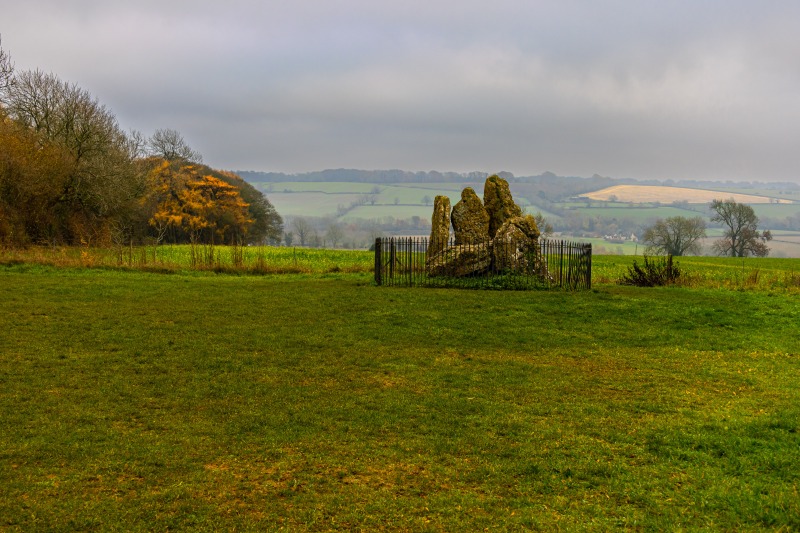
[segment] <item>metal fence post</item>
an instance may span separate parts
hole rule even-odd
[[[382,247],[382,238],[376,238],[374,247],[375,253],[374,275],[376,284],[378,286],[382,285],[382,259],[381,255]]]

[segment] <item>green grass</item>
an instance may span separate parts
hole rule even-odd
[[[575,207],[570,210],[586,216],[597,217],[609,220],[615,219],[620,220],[626,219],[644,223],[649,223],[658,219],[677,216],[689,217],[700,216],[707,219],[707,215],[679,208],[668,206],[639,208],[641,207],[586,207]]]
[[[24,250],[0,249],[0,265],[37,264],[46,266],[132,270],[179,273],[208,272],[261,275],[280,274],[298,274],[314,276],[324,274],[372,275],[374,264],[374,252],[363,250],[337,250],[294,247],[246,247],[233,249],[226,246],[198,246],[195,250],[195,265],[192,264],[192,248],[188,245],[163,245],[158,247],[122,248],[35,247]],[[744,260],[735,258],[701,256],[675,258],[686,274],[683,284],[701,288],[764,290],[795,290],[800,288],[800,260],[787,258],[748,258]],[[595,250],[623,251],[623,255],[593,254],[592,284],[614,284],[638,256],[640,260],[646,247],[632,243],[615,244],[601,239],[578,239],[592,243]],[[241,251],[240,262],[235,261],[234,250]]]
[[[54,266],[106,268],[128,268],[165,272],[176,272],[192,270],[248,274],[318,274],[342,272],[372,272],[374,267],[374,253],[364,250],[339,250],[292,247],[253,246],[239,247],[199,245],[193,248],[189,245],[163,245],[128,248],[33,247],[25,250],[0,249],[0,264],[30,263]]]
[[[712,289],[778,291],[797,292],[800,288],[800,259],[774,258],[739,258],[695,256],[675,257],[675,262],[684,273],[683,285],[690,287]],[[641,263],[641,256],[606,256],[598,255],[593,257],[592,272],[593,284],[615,283],[636,259]]]
[[[333,194],[313,192],[281,193],[266,193],[268,199],[282,216],[318,217],[327,216],[335,216],[340,208],[347,208],[353,203],[358,201],[362,194],[349,193],[339,194]]]
[[[365,205],[354,208],[341,218],[344,221],[359,219],[367,220],[371,219],[380,221],[390,217],[397,219],[409,219],[414,216],[418,216],[422,219],[430,221],[433,205],[423,206],[425,205]]]
[[[427,210],[425,218],[430,218],[433,210],[433,201],[436,195],[447,195],[450,199],[453,206],[460,198],[460,190],[456,191],[448,190],[433,190],[429,188],[417,187],[407,187],[390,185],[380,187],[381,193],[379,194],[377,202],[381,204],[393,205],[396,200],[400,204],[405,204],[423,207]],[[427,196],[429,202],[426,206],[422,200]]]
[[[444,183],[440,184],[433,183],[421,185],[415,184],[377,184],[342,182],[282,182],[254,184],[263,191],[282,216],[337,216],[340,207],[347,208],[372,192],[376,187],[381,190],[376,199],[376,205],[359,207],[348,213],[344,219],[362,218],[381,219],[387,216],[404,219],[419,216],[429,219],[431,215],[433,198],[438,194],[450,195],[452,205],[460,199],[461,184]],[[426,196],[430,198],[430,205],[425,205],[422,199]]]
[[[794,204],[752,204],[751,206],[758,217],[763,218],[767,217],[780,220],[790,217],[797,217],[800,213],[800,203],[796,203]]]
[[[407,530],[640,529],[797,530],[800,526],[800,332],[797,293],[680,288],[642,289],[609,285],[583,293],[416,290],[373,287],[368,274],[322,277],[159,274],[119,270],[66,269],[16,264],[0,268],[0,524],[6,530]]]
[[[356,182],[275,182],[273,183],[260,183],[259,185],[261,190],[266,193],[281,192],[319,192],[329,194],[341,194],[345,193],[356,194],[368,194],[376,186],[375,184]]]

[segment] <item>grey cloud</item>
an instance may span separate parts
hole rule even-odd
[[[800,27],[800,5],[793,2],[702,2],[678,1],[524,2],[515,0],[444,2],[305,1],[155,2],[148,0],[134,3],[21,1],[4,7],[3,43],[21,68],[44,68],[89,90],[116,112],[122,125],[149,132],[160,127],[178,128],[210,163],[226,168],[297,171],[336,167],[460,170],[506,170],[525,175],[550,170],[564,174],[589,175],[593,173],[645,178],[800,179],[800,159],[791,143],[800,133]]]

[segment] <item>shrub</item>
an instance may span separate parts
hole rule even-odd
[[[621,277],[620,284],[644,287],[662,286],[675,283],[681,278],[681,272],[677,265],[673,263],[673,257],[671,255],[657,259],[654,259],[644,256],[644,265],[640,266],[634,259],[633,265],[628,268],[628,272]]]

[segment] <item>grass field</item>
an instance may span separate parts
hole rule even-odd
[[[778,219],[783,219],[789,217],[796,217],[800,218],[800,202],[793,204],[760,204],[752,206],[758,217],[768,217]]]
[[[355,182],[283,182],[269,183],[257,182],[252,184],[264,193],[282,216],[337,216],[341,207],[348,208],[354,203],[361,201],[365,195],[369,195],[376,189],[381,192],[376,193],[374,206],[370,202],[347,213],[342,220],[358,218],[379,219],[389,216],[400,219],[407,219],[413,216],[421,216],[429,220],[432,212],[432,202],[436,195],[447,195],[451,200],[451,206],[459,201],[462,189],[467,186],[472,186],[481,197],[483,193],[483,184],[463,183],[424,183],[375,184]],[[531,205],[525,198],[517,197],[516,201],[522,208]]]
[[[371,285],[369,274],[234,276],[211,273],[173,274],[12,264],[0,268],[0,530],[385,530],[444,531],[507,530],[797,530],[800,526],[800,305],[796,291],[699,288],[640,289],[606,284],[581,293],[389,289]],[[629,258],[597,257],[597,271],[620,271]],[[758,263],[757,269],[790,272],[793,263],[777,260]],[[737,266],[717,259],[692,268],[729,272]]]
[[[800,259],[776,258],[739,258],[696,256],[674,258],[675,263],[683,273],[682,286],[693,288],[728,290],[788,291],[800,293]],[[602,284],[616,283],[634,261],[643,262],[642,256],[597,255],[593,257],[592,272],[593,284]]]
[[[293,216],[310,217],[335,216],[341,208],[346,208],[355,202],[359,201],[361,194],[351,193],[332,194],[315,192],[291,193],[276,192],[267,194],[267,197],[281,216]]]
[[[432,205],[427,206],[421,205],[366,205],[353,208],[340,218],[345,222],[358,219],[383,221],[390,217],[397,219],[408,219],[417,216],[425,220],[430,220],[432,209]]]
[[[656,220],[676,216],[689,217],[700,216],[708,221],[708,216],[694,211],[679,208],[671,206],[651,207],[604,207],[598,206],[584,207],[575,207],[571,210],[587,217],[596,217],[611,220],[615,219],[620,220],[632,220],[643,224],[655,222]]]
[[[190,275],[206,272],[243,275],[293,274],[307,276],[350,274],[371,276],[374,268],[374,252],[363,250],[338,250],[291,247],[255,247],[197,246],[194,251],[187,245],[163,245],[158,247],[126,248],[32,248],[25,250],[0,249],[0,265],[34,264],[59,267],[122,270],[139,270]],[[744,259],[700,256],[675,258],[678,263],[684,265],[687,275],[685,284],[697,288],[714,288],[772,290],[795,289],[800,281],[800,259],[780,258],[750,258]],[[646,247],[630,242],[618,244],[600,239],[581,239],[593,245],[594,251],[592,279],[595,284],[615,283],[635,260],[641,260]],[[790,240],[793,235],[775,237]],[[800,246],[800,242],[789,245]]]
[[[112,248],[42,247],[17,250],[0,248],[0,264],[32,263],[49,266],[130,269],[170,272],[207,271],[241,274],[314,274],[372,272],[374,267],[374,253],[364,250],[338,250],[292,247],[251,246],[245,247],[213,246],[199,245],[193,248],[188,245],[163,245],[131,248],[124,247]]]

